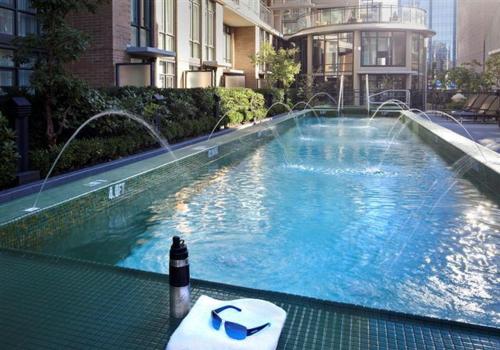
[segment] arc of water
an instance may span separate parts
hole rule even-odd
[[[463,125],[463,124],[459,122],[456,118],[449,114],[448,113],[436,110],[426,110],[427,115],[428,114],[433,114],[435,113],[443,115],[453,120],[457,125],[461,127],[468,136],[475,146],[483,158],[485,163],[488,163],[487,159],[482,150],[480,145],[477,143],[469,132]]]
[[[373,114],[369,119],[368,123],[372,122],[371,121],[383,107],[384,106],[390,104],[395,105],[401,109],[401,110],[405,110],[401,107],[403,106],[407,108],[409,111],[410,107],[407,104],[399,100],[395,99],[391,99],[384,102],[377,108]]]
[[[207,141],[209,141],[219,125],[226,116],[228,115],[229,111],[223,114],[223,115],[218,121],[215,125],[213,129],[211,131],[207,139]]]
[[[274,137],[280,146],[283,152],[283,155],[285,159],[285,162],[288,166],[289,162],[289,158],[288,153],[284,145],[281,141],[281,136],[276,129],[276,128],[270,125],[266,126],[266,124],[268,124],[273,120],[269,119],[263,121],[264,125],[264,130],[270,130],[273,134]],[[261,126],[262,122],[258,124]]]
[[[303,104],[311,110],[314,114],[319,124],[320,123],[321,125],[321,120],[317,112],[314,107],[311,106],[311,105],[304,101],[299,101],[291,107],[292,112],[297,106]]]
[[[428,121],[432,122],[432,120],[429,115],[425,112],[419,109],[415,108],[412,108],[408,110],[411,112],[416,112],[414,111],[418,112],[417,116],[424,115],[427,119]]]
[[[81,125],[71,136],[66,142],[59,153],[49,170],[43,181],[39,191],[36,197],[32,208],[31,209],[36,210],[40,196],[45,187],[48,180],[66,149],[79,133],[83,129],[92,122],[105,116],[114,115],[127,118],[134,121],[139,123],[146,128],[149,133],[158,141],[163,148],[167,149],[174,159],[176,158],[171,149],[167,141],[160,134],[154,127],[141,118],[128,112],[124,111],[119,111],[112,110],[99,113],[90,118]]]
[[[434,204],[429,212],[431,214],[437,205],[444,197],[458,182],[457,178],[461,176],[467,172],[472,165],[472,158],[468,155],[464,155],[451,166],[455,169],[456,176],[455,174],[454,179],[446,188]],[[395,258],[391,262],[390,266],[391,268],[394,264],[400,257],[411,239],[417,230],[420,224],[421,220],[420,219],[414,227],[412,231],[408,236],[408,238],[399,251]],[[427,189],[426,196],[422,200],[419,207],[416,211],[419,212],[422,208],[426,202],[428,196],[432,193],[435,188],[442,188],[441,181],[435,180],[428,190]],[[411,213],[408,217],[403,225],[404,226],[417,214]],[[392,234],[388,240],[392,241]]]
[[[382,155],[381,160],[379,163],[378,168],[380,169],[385,159],[387,153],[391,147],[395,140],[401,133],[405,128],[407,123],[407,121],[406,121],[404,122],[403,122],[401,127],[399,131],[392,137],[390,142],[389,143],[389,144]],[[399,119],[401,116],[398,118]],[[392,128],[391,129],[392,131]]]
[[[310,105],[312,100],[317,97],[320,96],[326,96],[333,102],[335,103],[333,104],[338,106],[338,102],[329,94],[325,92],[319,92],[315,94],[307,101],[308,106],[309,105]]]
[[[280,105],[285,107],[288,111],[288,115],[289,114],[294,111],[286,104],[280,101],[278,101],[274,103],[268,108],[264,117],[261,121],[261,122],[266,118],[269,113],[270,110],[276,106]]]

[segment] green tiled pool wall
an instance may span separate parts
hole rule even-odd
[[[161,274],[127,269],[71,259],[0,249],[0,281],[0,293],[3,301],[0,305],[0,336],[2,349],[164,349],[175,326],[169,316],[169,298],[168,277]],[[224,300],[243,298],[256,298],[266,300],[283,308],[288,314],[278,345],[278,349],[349,349],[364,350],[368,349],[497,350],[500,345],[499,329],[427,318],[286,294],[253,289],[197,280],[191,280],[192,304],[202,295]]]
[[[466,169],[465,173],[461,175],[473,183],[484,192],[489,195],[498,202],[500,202],[498,190],[500,187],[500,174],[476,159],[468,156],[465,152],[456,146],[442,138],[424,126],[419,123],[416,119],[403,116],[402,120],[407,123],[408,128],[414,132],[421,139],[427,144],[433,148],[436,153],[452,164],[458,161],[466,163],[470,165]]]
[[[130,200],[142,193],[157,186],[168,184],[173,190],[199,175],[210,170],[210,165],[221,160],[230,162],[239,160],[256,148],[272,140],[275,136],[284,133],[295,125],[294,119],[286,119],[271,127],[256,127],[251,131],[228,141],[217,145],[217,154],[209,156],[211,147],[170,163],[164,165],[93,191],[50,207],[22,217],[0,226],[0,247],[39,251],[46,241],[67,234],[70,228],[90,220],[97,214],[119,203]],[[110,195],[123,191],[117,198],[110,199]],[[270,129],[276,127],[276,133]],[[120,184],[124,184],[123,190]]]

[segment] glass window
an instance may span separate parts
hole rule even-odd
[[[227,63],[232,63],[232,30],[229,26],[224,26],[224,61]]]
[[[174,20],[175,16],[174,9],[174,0],[156,0],[156,19],[158,26],[158,48],[171,51],[175,51],[174,30]]]
[[[406,33],[402,32],[362,32],[362,44],[361,61],[363,66],[404,66],[406,57]]]
[[[18,35],[21,36],[25,36],[31,34],[36,34],[37,32],[37,22],[34,16],[32,15],[19,12],[18,15]]]
[[[201,49],[200,40],[200,27],[201,29],[200,22],[201,24],[200,0],[190,0],[190,50],[192,58],[200,58],[201,54],[200,47]]]
[[[205,11],[206,17],[206,29],[205,33],[206,53],[206,59],[210,61],[215,59],[215,3],[210,0],[206,0],[206,7],[205,5],[206,13]]]
[[[5,70],[0,68],[0,87],[12,87],[14,84],[14,71],[12,70]]]
[[[164,88],[175,88],[175,64],[174,62],[166,61],[160,61],[159,64],[159,86],[157,87]]]
[[[14,0],[0,0],[0,5],[4,5],[10,7],[14,7]]]
[[[33,72],[32,70],[27,70],[22,69],[18,70],[18,86],[22,87],[26,87],[30,86],[30,79]]]
[[[313,36],[313,73],[323,73],[331,75],[339,75],[345,73],[352,73],[353,65],[353,33],[349,32],[344,33],[340,33],[317,36]]]
[[[16,13],[12,10],[6,9],[4,8],[0,8],[0,34],[6,34],[13,35],[14,33],[14,13]]]
[[[151,11],[150,0],[131,0],[131,45],[139,47],[142,46],[150,46],[151,22]]]
[[[12,50],[4,49],[0,49],[0,67],[14,67],[13,57],[14,55],[14,51]]]

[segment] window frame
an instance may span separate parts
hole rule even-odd
[[[407,42],[407,37],[408,33],[406,31],[398,30],[379,30],[377,31],[361,31],[361,48],[360,65],[363,67],[405,67],[407,60],[406,54]],[[364,64],[365,52],[365,47],[364,43],[365,35],[369,38],[375,41],[375,52],[378,53],[379,43],[379,39],[384,38],[390,38],[388,52],[393,52],[394,44],[394,33],[403,33],[404,42],[404,51],[403,60],[402,64],[393,64],[394,58],[390,56],[391,60],[390,64],[381,65],[376,63],[374,64]],[[381,36],[380,33],[390,33],[390,36]]]
[[[202,51],[202,45],[201,41],[202,36],[201,32],[202,24],[202,17],[201,0],[189,0],[190,22],[189,33],[190,55],[190,59],[201,59]],[[197,8],[197,22],[194,21],[195,14],[194,9]],[[194,35],[196,32],[196,38]]]
[[[27,84],[20,84],[21,80],[21,72],[28,72],[33,73],[32,64],[17,65],[13,60],[15,52],[15,48],[11,47],[3,46],[0,45],[0,50],[12,51],[12,64],[6,65],[0,64],[0,71],[5,72],[12,72],[12,85],[0,85],[0,88],[24,87],[29,87],[31,84],[25,85]]]
[[[175,0],[157,0],[156,4],[161,3],[164,5],[160,8],[157,6],[156,10],[157,22],[161,20],[161,23],[157,23],[158,25],[158,42],[157,47],[164,50],[171,51],[176,51],[176,44],[175,40],[176,32],[176,4]],[[157,18],[160,14],[161,19]],[[163,13],[160,13],[161,8]],[[169,43],[170,45],[166,44]]]
[[[215,44],[215,35],[216,29],[215,31],[216,19],[216,5],[214,1],[210,0],[205,0],[205,18],[206,22],[205,35],[205,55],[207,61],[213,61],[216,59]]]
[[[14,37],[18,36],[23,37],[27,35],[32,34],[38,35],[40,33],[40,29],[39,24],[36,19],[36,11],[23,9],[19,5],[19,0],[13,0],[13,5],[11,6],[0,2],[0,10],[3,10],[12,12],[12,34],[8,33],[0,33],[0,41],[10,41]],[[19,34],[21,20],[20,19],[21,15],[28,16],[32,17],[35,21],[36,28],[34,32],[23,35]]]
[[[224,62],[231,65],[232,67],[233,61],[233,30],[231,27],[224,24],[223,29],[224,46],[223,59]],[[229,46],[228,43],[228,38],[229,40]]]
[[[131,17],[130,21],[131,33],[131,37],[130,44],[134,47],[150,47],[152,40],[152,8],[150,0],[131,0]],[[143,30],[146,34],[145,43],[142,42],[142,34]],[[135,4],[135,11],[136,17],[132,16],[134,7]],[[144,15],[147,14],[147,17]]]
[[[161,69],[158,69],[158,76],[159,82],[165,82],[164,84],[160,84],[159,88],[176,88],[176,72],[175,61],[171,60],[159,60],[158,65],[160,66],[164,64],[165,68],[164,72],[163,73]],[[172,84],[169,87],[167,83],[166,85],[167,80],[171,80]],[[172,67],[172,71],[170,74],[168,67]]]

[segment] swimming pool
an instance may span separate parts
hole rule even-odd
[[[499,242],[500,207],[495,202],[481,193],[467,180],[455,176],[454,170],[431,149],[395,119],[378,118],[368,125],[367,120],[358,118],[301,118],[297,126],[239,158],[230,157],[209,165],[207,171],[192,176],[181,185],[168,183],[99,213],[91,222],[73,228],[65,238],[46,242],[43,248],[45,252],[93,260],[150,271],[168,272],[168,248],[173,235],[181,235],[189,246],[192,277],[256,288],[286,292],[325,299],[496,326],[500,325],[497,246]]]

